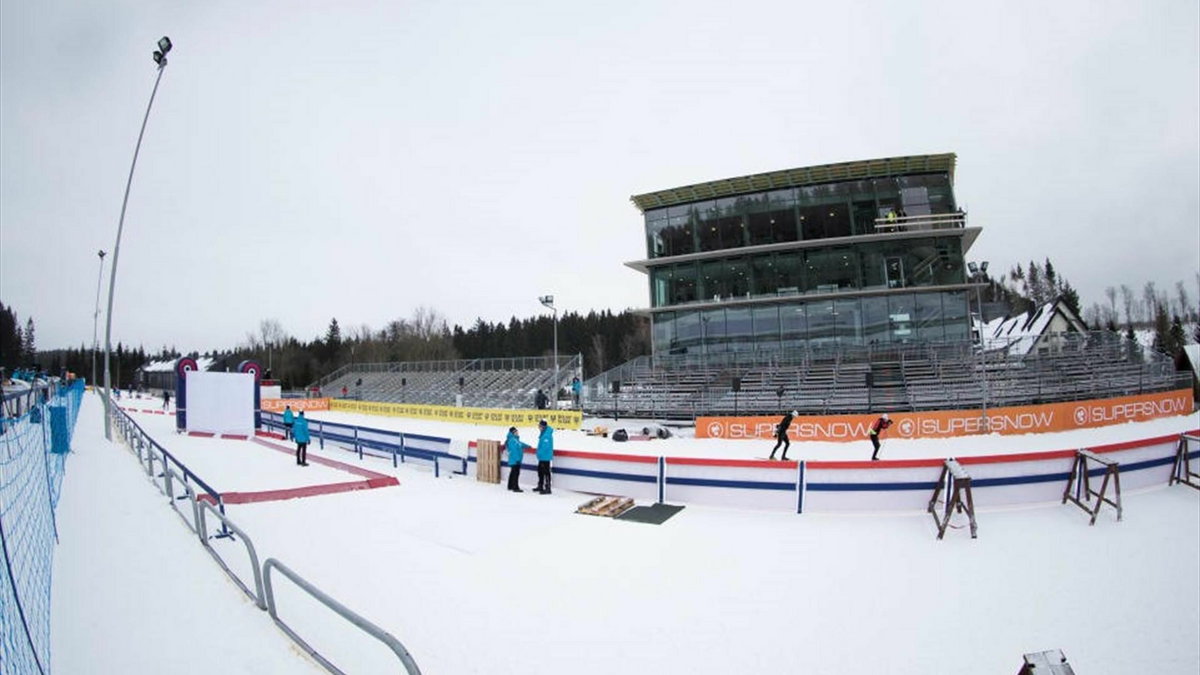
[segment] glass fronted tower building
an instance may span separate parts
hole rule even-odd
[[[648,275],[654,355],[709,355],[803,347],[882,345],[918,341],[966,340],[970,333],[969,306],[971,285],[963,259],[981,229],[969,226],[952,193],[956,156],[951,153],[850,162],[777,171],[651,192],[630,198],[644,215],[647,258],[625,264]]]

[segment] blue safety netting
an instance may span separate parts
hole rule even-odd
[[[19,395],[6,395],[0,415],[0,621],[0,673],[18,675],[50,672],[50,609],[53,551],[57,536],[53,513],[59,499],[66,458],[84,390],[84,382],[77,381],[67,387],[52,383],[22,391]]]

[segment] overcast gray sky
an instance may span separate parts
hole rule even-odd
[[[233,347],[267,318],[304,341],[320,335],[334,316],[344,328],[382,325],[426,305],[461,325],[537,314],[539,294],[554,293],[563,312],[648,305],[647,278],[621,264],[645,256],[641,216],[628,199],[633,194],[776,169],[899,155],[957,152],[956,195],[983,232],[969,256],[1001,270],[1048,257],[1090,305],[1111,285],[1172,287],[1181,279],[1195,301],[1200,255],[1200,14],[1196,0],[1149,2],[523,2],[511,3],[216,1],[200,3],[0,0],[0,300],[36,324],[40,349],[91,344],[99,249],[112,250],[129,163],[156,72],[150,52],[164,33],[176,43],[152,111],[131,193],[118,267],[113,341],[186,350]]]

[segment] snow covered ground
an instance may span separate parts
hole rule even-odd
[[[958,528],[938,542],[928,515],[800,515],[689,506],[661,527],[573,514],[587,496],[558,490],[552,495],[516,494],[462,477],[436,479],[428,472],[367,457],[361,466],[399,478],[400,486],[274,502],[228,506],[229,516],[250,535],[261,558],[274,557],[400,639],[427,673],[1016,673],[1023,653],[1061,647],[1078,674],[1197,673],[1200,657],[1200,492],[1180,486],[1126,494],[1123,522],[1107,507],[1093,528],[1073,505],[981,511],[979,540]],[[171,509],[127,448],[103,441],[100,401],[88,395],[81,413],[60,501],[52,605],[53,670],[60,673],[322,673],[224,574]],[[176,436],[169,416],[134,413],[137,422],[217,490],[264,490],[354,479],[328,466],[297,467],[290,456],[250,442]],[[928,457],[1071,448],[1200,428],[1200,417],[1194,416],[1056,435],[888,442],[889,457]],[[400,666],[388,650],[294,591],[288,581],[275,577],[282,617],[348,673],[398,672]],[[764,442],[675,439],[627,444],[560,430],[558,448],[750,458],[764,454]],[[314,418],[468,439],[500,437],[502,429],[318,412]],[[871,448],[866,444],[793,444],[793,458],[866,458]],[[212,543],[235,571],[249,575],[242,542],[222,539]],[[309,454],[358,464],[347,451],[312,449]],[[640,422],[585,421],[639,429]]]

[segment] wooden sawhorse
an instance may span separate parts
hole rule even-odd
[[[927,511],[932,515],[938,530],[937,540],[942,539],[954,511],[966,512],[969,518],[971,538],[977,538],[977,525],[975,517],[970,476],[954,458],[946,459],[936,487],[927,507]],[[936,507],[939,497],[944,491],[947,497],[940,517]]]
[[[1070,500],[1092,516],[1088,525],[1094,525],[1101,506],[1106,503],[1116,508],[1118,521],[1122,520],[1122,510],[1118,462],[1100,456],[1086,449],[1078,449],[1076,454],[1066,488],[1063,494],[1062,503],[1065,504]],[[1103,465],[1104,477],[1099,491],[1091,490],[1088,461]],[[1106,497],[1110,477],[1114,485],[1115,492],[1113,500]],[[1095,504],[1090,503],[1093,497],[1097,498]]]
[[[1168,484],[1182,483],[1200,490],[1200,473],[1194,472],[1191,467],[1191,461],[1188,456],[1190,443],[1200,446],[1200,437],[1181,434],[1178,445],[1171,478]]]

